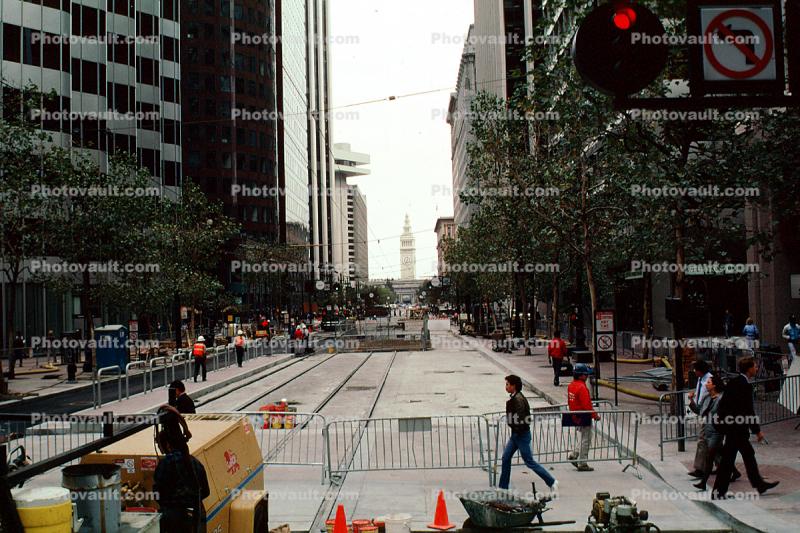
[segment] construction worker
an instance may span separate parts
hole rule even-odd
[[[234,341],[234,346],[235,348],[238,367],[242,368],[244,353],[245,355],[245,346],[246,340],[244,336],[244,332],[240,329],[237,333],[237,336]]]
[[[592,440],[592,420],[599,420],[600,416],[594,411],[589,390],[586,383],[589,376],[593,373],[593,369],[584,363],[575,364],[573,372],[574,379],[568,388],[568,406],[570,412],[580,412],[575,414],[565,414],[563,420],[566,426],[577,427],[581,436],[579,449],[569,453],[568,458],[580,473],[595,470],[587,464],[588,455]]]
[[[202,379],[205,383],[207,374],[206,363],[206,350],[205,339],[202,335],[197,338],[197,340],[193,347],[192,353],[194,358],[194,382],[196,383],[201,367],[202,369]]]

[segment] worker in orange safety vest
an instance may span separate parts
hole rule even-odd
[[[194,382],[196,382],[201,369],[202,367],[202,379],[205,383],[207,374],[206,363],[206,348],[204,336],[199,336],[193,347],[192,353],[194,358]]]

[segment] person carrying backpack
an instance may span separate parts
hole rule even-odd
[[[784,326],[782,334],[783,339],[787,341],[789,353],[788,364],[790,369],[791,368],[793,360],[797,355],[797,349],[800,344],[800,325],[798,325],[796,316],[792,315],[789,319],[789,322]]]
[[[234,341],[234,346],[235,348],[238,367],[242,367],[243,363],[243,359],[245,352],[245,346],[246,340],[244,336],[244,332],[240,329],[237,333],[237,336]]]

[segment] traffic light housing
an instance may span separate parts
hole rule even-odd
[[[628,1],[615,1],[603,5],[590,12],[581,25],[573,42],[572,53],[576,68],[585,81],[603,93],[620,97],[636,93],[650,85],[661,73],[666,65],[669,51],[665,37],[665,29],[657,16],[643,6]]]

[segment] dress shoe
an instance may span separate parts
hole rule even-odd
[[[697,478],[702,478],[704,474],[698,470],[694,470],[696,471],[689,472],[688,474],[690,477]]]
[[[742,474],[737,470],[736,472],[735,470],[731,476],[730,482],[734,482],[740,478],[741,478]]]
[[[779,481],[772,482],[768,482],[764,481],[758,488],[757,486],[757,492],[758,490],[759,494],[763,494],[767,491],[775,487],[779,484]]]
[[[706,489],[706,485],[705,483],[701,481],[701,482],[692,485],[694,487],[702,491],[705,491]]]

